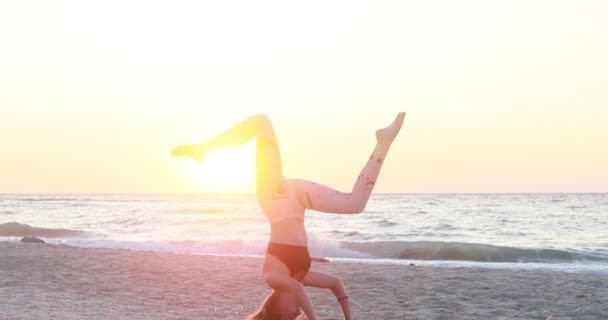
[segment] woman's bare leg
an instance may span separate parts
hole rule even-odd
[[[287,181],[293,185],[297,191],[299,202],[306,208],[329,213],[358,213],[362,212],[366,205],[377,180],[381,168],[385,158],[391,145],[401,128],[405,117],[405,113],[399,113],[396,118],[388,127],[381,129],[376,132],[377,143],[369,159],[357,179],[351,192],[347,193],[340,192],[332,188],[308,181],[295,179]]]
[[[179,146],[172,151],[173,155],[190,157],[200,162],[204,161],[206,154],[213,151],[238,146],[243,144],[256,137],[256,163],[257,167],[256,178],[256,192],[260,205],[264,208],[267,203],[274,198],[283,195],[285,190],[280,153],[277,141],[272,124],[269,118],[263,115],[258,115],[249,118],[220,134],[210,139],[198,144],[186,145]]]

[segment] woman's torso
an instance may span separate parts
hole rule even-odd
[[[301,246],[307,246],[308,242],[306,229],[304,224],[305,208],[299,202],[295,191],[288,182],[285,194],[278,196],[273,199],[266,205],[262,208],[271,225],[270,242]]]

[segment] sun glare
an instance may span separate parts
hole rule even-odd
[[[254,192],[255,180],[255,152],[253,143],[247,145],[235,148],[218,151],[208,154],[204,162],[196,165],[196,177],[200,182],[201,187],[204,192],[215,193],[245,193]]]

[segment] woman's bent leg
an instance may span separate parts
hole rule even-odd
[[[375,133],[378,141],[372,153],[357,179],[350,193],[344,193],[323,185],[308,181],[295,179],[288,181],[297,191],[299,201],[301,205],[308,209],[331,213],[358,213],[362,212],[367,203],[378,178],[381,168],[392,142],[398,133],[403,123],[405,114],[400,113],[390,126],[379,130]]]

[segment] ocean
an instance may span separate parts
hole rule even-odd
[[[307,211],[306,219],[311,255],[332,260],[356,261],[362,263],[431,265],[441,267],[480,267],[608,274],[608,193],[577,194],[557,193],[511,194],[373,194],[364,212],[357,215],[341,215]],[[264,255],[270,228],[253,195],[93,194],[0,194],[0,241],[18,242],[25,235],[39,236],[49,243],[73,246],[200,254],[256,256]]]

